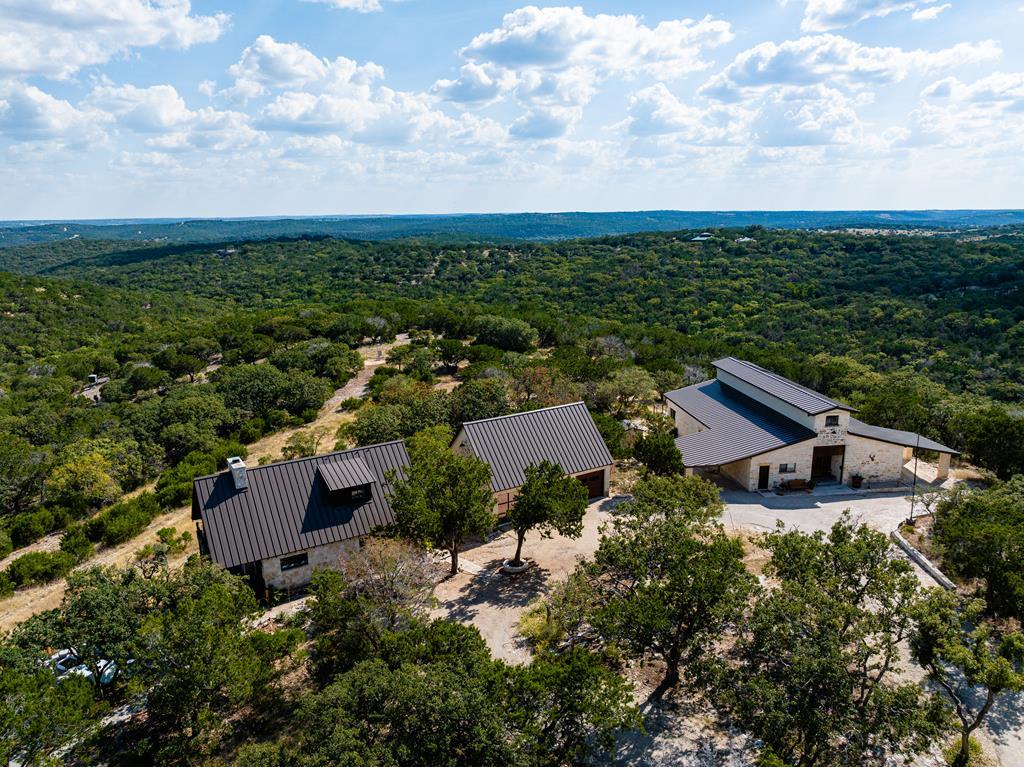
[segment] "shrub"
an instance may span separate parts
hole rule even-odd
[[[73,556],[76,562],[81,562],[90,557],[94,550],[93,544],[89,539],[86,533],[85,526],[81,524],[73,524],[66,529],[62,537],[60,544],[60,550]]]
[[[638,440],[634,447],[634,455],[649,471],[659,475],[681,474],[684,468],[681,454],[672,436],[662,433],[655,433],[643,437]]]
[[[90,541],[103,543],[108,546],[124,542],[138,535],[160,512],[160,506],[155,495],[147,492],[129,500],[114,505],[92,519],[85,526],[85,534]]]
[[[11,537],[7,531],[3,529],[0,529],[0,558],[5,557],[13,551],[13,545]]]
[[[356,397],[349,397],[339,403],[338,410],[348,412],[359,410],[365,402],[362,398]]]
[[[36,541],[52,530],[54,519],[52,512],[47,509],[42,509],[37,511],[20,514],[12,519],[9,530],[11,540],[15,548],[20,548]]]
[[[607,414],[591,412],[592,417],[597,428],[610,452],[614,458],[621,459],[629,457],[632,452],[626,442],[626,431],[619,420]]]
[[[55,552],[30,552],[19,557],[12,562],[6,571],[12,583],[16,586],[26,586],[44,584],[66,575],[76,563],[72,555],[62,551]]]

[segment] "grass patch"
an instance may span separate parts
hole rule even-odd
[[[969,758],[968,763],[969,767],[996,767],[996,763],[986,755],[982,746],[979,740],[972,736],[969,740]],[[952,766],[960,750],[960,738],[956,737],[943,751],[943,756],[946,764]]]

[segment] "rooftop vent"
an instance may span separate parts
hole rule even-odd
[[[248,482],[246,470],[246,465],[244,461],[241,457],[236,456],[228,458],[227,462],[236,490],[243,490],[248,488]]]

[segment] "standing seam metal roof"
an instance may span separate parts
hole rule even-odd
[[[320,462],[317,467],[317,472],[320,476],[329,490],[334,491],[352,488],[374,483],[376,479],[363,459],[356,457],[345,457],[337,460]]]
[[[716,379],[667,393],[664,397],[706,426],[706,430],[677,438],[676,443],[682,454],[686,467],[719,466],[813,438],[816,433]]]
[[[192,519],[201,519],[208,549],[213,560],[226,567],[277,557],[369,534],[376,528],[394,522],[388,498],[391,487],[386,474],[393,470],[402,478],[410,460],[401,440],[325,455],[247,468],[248,490],[236,490],[229,472],[198,478],[194,482]],[[346,462],[345,470],[359,466],[353,459],[361,463],[371,478],[370,500],[357,504],[337,504],[324,481],[317,481],[322,469],[330,473],[341,462]]]
[[[784,377],[749,362],[731,357],[727,357],[711,363],[717,369],[722,370],[767,393],[811,415],[816,415],[829,410],[840,409],[856,412],[855,408],[800,385]]]
[[[952,455],[959,455],[959,452],[913,432],[899,430],[871,425],[852,418],[847,429],[850,434],[886,442],[907,447],[915,447],[936,452],[948,453]]]
[[[471,452],[490,465],[492,490],[499,492],[519,487],[524,483],[526,467],[547,460],[557,463],[568,475],[599,469],[612,465],[612,458],[584,403],[578,402],[494,418],[463,423],[466,446]]]

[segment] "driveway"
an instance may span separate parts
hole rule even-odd
[[[530,652],[517,631],[518,620],[526,607],[574,569],[578,559],[592,556],[599,544],[599,527],[611,518],[611,510],[626,497],[620,496],[590,505],[584,518],[584,533],[578,540],[527,535],[523,554],[536,565],[520,575],[504,575],[498,572],[503,561],[515,552],[515,535],[510,530],[481,545],[466,550],[460,557],[465,570],[439,584],[434,593],[438,602],[433,614],[477,626],[494,655],[517,665],[529,662]],[[838,495],[793,494],[767,497],[739,490],[723,489],[722,498],[726,505],[721,519],[727,530],[748,533],[772,531],[779,519],[788,527],[810,532],[827,531],[849,510],[851,519],[888,534],[909,516],[910,504],[903,492]],[[984,731],[989,748],[996,753],[1003,767],[1024,767],[1024,695],[1006,696],[991,711]],[[925,587],[934,587],[936,583],[914,564],[915,571]]]

